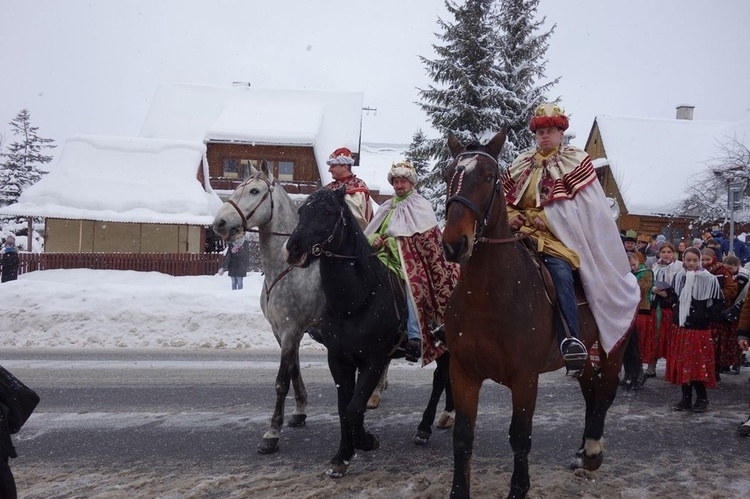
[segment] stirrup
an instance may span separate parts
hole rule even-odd
[[[577,338],[570,337],[562,341],[560,345],[560,350],[566,365],[567,371],[567,375],[577,378],[581,375],[588,357],[588,353],[584,344]]]

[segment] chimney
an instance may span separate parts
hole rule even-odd
[[[689,105],[685,104],[681,104],[676,107],[676,119],[681,120],[693,120],[693,114],[694,106]]]

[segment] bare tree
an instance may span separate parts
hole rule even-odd
[[[700,223],[708,223],[722,219],[726,220],[727,214],[728,183],[739,182],[745,182],[750,189],[750,149],[740,140],[735,137],[722,141],[717,140],[717,155],[706,161],[707,169],[693,177],[693,181],[687,190],[687,197],[678,204],[677,212],[684,215],[695,216]],[[735,213],[735,221],[750,222],[750,209],[745,209]],[[745,196],[750,194],[746,189]]]

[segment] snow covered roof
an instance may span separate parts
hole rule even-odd
[[[734,138],[750,144],[750,121],[734,123],[728,122],[609,116],[600,115],[594,119],[599,128],[609,164],[615,177],[629,213],[643,215],[672,213],[675,206],[686,197],[689,185],[695,184],[695,175],[706,170],[711,159],[719,155],[718,144]]]
[[[196,177],[206,146],[200,142],[156,139],[95,136],[75,136],[67,139],[59,159],[49,174],[23,192],[16,204],[0,208],[0,213],[19,216],[32,216],[117,222],[158,223],[210,225],[222,202],[214,192],[206,192]]]
[[[335,92],[259,89],[245,85],[219,86],[173,83],[163,83],[157,88],[140,134],[141,137],[198,141],[233,141],[266,145],[313,146],[323,185],[331,180],[325,162],[331,152],[340,147],[346,147],[355,152],[359,151],[363,101],[363,92]]]

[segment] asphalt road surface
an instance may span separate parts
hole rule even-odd
[[[14,438],[19,457],[11,462],[22,498],[109,497],[312,497],[448,497],[452,472],[451,430],[436,430],[427,446],[416,446],[411,442],[429,394],[432,372],[401,360],[392,363],[389,386],[380,408],[367,413],[366,426],[381,438],[380,450],[360,454],[352,461],[348,476],[336,481],[323,476],[328,462],[337,449],[339,434],[334,387],[322,352],[302,353],[303,372],[309,395],[307,426],[283,429],[280,451],[269,456],[256,453],[256,445],[268,427],[273,406],[277,353],[228,350],[44,350],[0,349],[0,363],[37,391],[43,400],[27,424]],[[608,416],[604,465],[598,472],[573,472],[567,469],[582,433],[583,401],[578,385],[559,371],[542,376],[536,413],[531,456],[532,497],[743,497],[750,488],[750,439],[737,436],[734,428],[747,417],[750,369],[738,376],[725,376],[718,389],[709,391],[710,409],[706,414],[674,413],[670,406],[679,396],[679,389],[664,382],[662,370],[638,392],[620,392]],[[510,392],[488,381],[482,391],[473,464],[472,489],[474,497],[505,497],[513,464],[506,433],[510,419]],[[288,415],[294,404],[291,394],[286,405]]]

